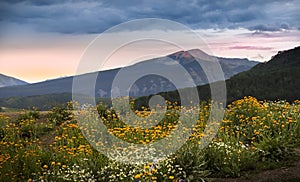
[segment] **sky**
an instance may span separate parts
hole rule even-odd
[[[107,0],[100,1],[94,0],[81,1],[77,0],[68,0],[64,1],[56,0],[28,0],[24,1],[14,0],[1,0],[0,5],[0,73],[18,78],[31,83],[75,74],[81,58],[89,44],[100,34],[115,26],[128,21],[145,18],[158,18],[170,20],[183,24],[199,35],[210,49],[210,54],[223,57],[239,57],[263,62],[268,60],[279,51],[299,46],[300,38],[300,0],[246,0],[242,1],[232,0],[150,0],[131,0],[127,1]],[[171,54],[179,49],[165,44],[156,47],[143,45],[143,50],[133,47],[124,50],[102,67],[106,69],[128,65],[136,58],[140,60],[157,56]],[[187,48],[198,48],[199,44],[186,34],[182,37],[178,36],[178,41]],[[123,32],[116,32],[116,34],[125,36],[136,31],[133,29],[129,29]],[[156,31],[145,28],[144,33],[148,31]]]

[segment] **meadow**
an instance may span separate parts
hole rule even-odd
[[[300,146],[300,100],[290,103],[283,101],[259,101],[255,98],[250,96],[233,102],[226,107],[225,115],[218,129],[218,133],[204,149],[200,148],[211,107],[210,103],[201,103],[201,106],[197,123],[193,128],[192,134],[180,149],[163,160],[137,164],[121,163],[110,159],[95,149],[91,145],[85,138],[75,116],[72,110],[72,103],[57,107],[46,113],[41,113],[35,110],[23,111],[16,115],[10,117],[5,113],[0,113],[0,181],[153,181],[167,181],[171,182],[178,181],[197,181],[230,177],[239,177],[252,171],[256,172],[263,170],[277,168],[296,158],[294,148]],[[145,129],[137,127],[130,127],[120,120],[114,110],[100,103],[97,107],[97,111],[111,134],[125,141],[137,144],[147,144],[164,138],[176,129],[179,117],[178,112],[181,108],[175,104],[167,102],[168,108],[167,113],[158,124],[150,128]],[[146,107],[136,111],[136,115],[147,118],[149,111]]]

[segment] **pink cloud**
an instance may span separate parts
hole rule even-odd
[[[274,48],[270,47],[266,47],[254,46],[231,46],[233,47],[229,47],[229,49],[238,49],[241,50],[239,49],[244,50],[271,50]]]

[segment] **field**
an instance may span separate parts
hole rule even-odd
[[[221,124],[215,123],[219,131],[206,148],[201,149],[201,138],[205,135],[204,131],[206,127],[211,107],[210,103],[202,103],[197,124],[193,126],[193,133],[180,149],[162,160],[135,164],[123,163],[111,160],[92,147],[80,130],[85,130],[84,126],[78,125],[76,116],[72,112],[72,104],[54,108],[50,111],[41,113],[35,110],[27,111],[11,114],[6,112],[0,113],[0,181],[153,181],[198,181],[211,179],[215,180],[243,176],[265,170],[278,168],[282,166],[290,165],[297,158],[294,148],[300,146],[300,101],[295,101],[291,103],[280,101],[273,102],[269,101],[259,101],[252,96],[234,102],[227,106],[224,118]],[[124,124],[113,110],[99,103],[97,111],[111,134],[127,142],[144,145],[163,139],[176,129],[179,117],[178,113],[182,108],[172,103],[168,103],[167,113],[157,125],[147,129],[136,127],[130,127]],[[137,116],[146,117],[149,113],[146,107],[143,111],[135,111]]]

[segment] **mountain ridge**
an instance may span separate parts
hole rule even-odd
[[[280,51],[267,62],[259,64],[247,71],[233,76],[232,78],[226,81],[226,85],[231,89],[227,92],[230,95],[229,100],[235,100],[242,97],[244,95],[251,95],[256,97],[262,100],[276,100],[280,99],[290,101],[300,99],[300,46],[289,50]]]
[[[285,100],[289,102],[300,99],[300,46],[289,50],[280,51],[267,62],[261,63],[256,65],[249,70],[244,72],[239,73],[233,76],[225,81],[226,85],[227,93],[227,103],[231,103],[232,101],[240,99],[246,96],[251,96],[255,97],[260,100]],[[210,84],[199,86],[197,88],[199,95],[200,100],[208,100],[211,98],[210,91]],[[165,98],[172,101],[180,102],[177,91],[170,92],[166,92],[158,93]],[[151,96],[147,97],[140,98],[138,105],[144,105]],[[211,83],[218,85],[217,81],[216,83]]]
[[[136,75],[141,75],[145,66],[148,70],[151,66],[153,70],[157,70],[165,68],[164,72],[174,72],[173,74],[174,80],[182,76],[177,74],[174,63],[183,67],[191,74],[197,85],[202,85],[208,83],[203,70],[201,68],[195,59],[189,55],[189,51],[185,51],[181,52],[176,52],[163,57],[156,58],[140,62],[128,67],[118,68],[103,71],[83,74],[79,76],[85,79],[96,77],[95,93],[95,97],[109,97],[112,87],[112,82],[120,70],[124,70],[132,73],[132,77],[136,77]],[[72,93],[72,85],[74,76],[69,76],[69,77],[54,79],[22,86],[16,86],[13,88],[6,87],[0,89],[0,98],[16,97],[20,97],[49,94]],[[150,75],[136,81],[135,85],[131,88],[130,92],[131,96],[139,97],[139,96],[155,94],[164,91],[170,91],[179,88],[185,88],[184,84],[175,86],[168,80],[162,77]],[[219,62],[225,74],[225,78],[228,78],[242,71],[248,70],[253,66],[257,64],[257,62],[246,61],[242,58],[243,64],[237,64],[239,59],[228,58],[220,58]],[[193,49],[195,50],[191,50],[192,54],[196,52],[197,54],[209,55],[200,50]],[[175,55],[180,56],[176,58],[169,58]],[[126,95],[124,91],[121,95]],[[244,63],[250,63],[245,66]]]
[[[28,83],[22,80],[9,76],[5,75],[0,73],[0,87],[6,87],[11,86],[24,85],[28,84]]]

